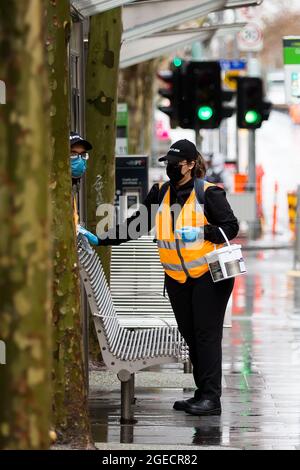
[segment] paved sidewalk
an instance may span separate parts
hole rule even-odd
[[[248,275],[236,279],[233,303],[234,307],[233,326],[224,330],[224,368],[225,384],[223,396],[223,413],[221,417],[195,417],[171,409],[175,400],[191,396],[192,378],[190,374],[184,375],[180,366],[171,366],[140,373],[137,377],[135,415],[138,422],[131,426],[119,426],[120,400],[119,383],[112,374],[105,372],[91,373],[91,398],[90,402],[94,437],[100,449],[207,449],[300,449],[300,278],[288,276],[292,265],[292,252],[288,250],[270,250],[266,251],[245,252]]]
[[[249,240],[246,238],[236,238],[234,242],[242,245],[243,249],[247,251],[258,250],[286,249],[293,249],[293,245],[294,243],[289,235],[285,234],[287,235],[282,236],[278,236],[273,237],[269,235],[264,236],[256,240]]]

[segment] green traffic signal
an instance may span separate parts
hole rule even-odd
[[[214,113],[213,109],[209,106],[203,106],[198,109],[198,116],[201,121],[207,121],[212,118],[212,117]]]
[[[181,67],[182,63],[182,59],[178,57],[176,57],[173,59],[173,63],[175,67]]]
[[[253,110],[249,110],[245,115],[245,122],[250,125],[257,124],[261,122],[262,121],[262,117],[257,111]]]

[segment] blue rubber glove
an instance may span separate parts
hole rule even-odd
[[[98,237],[94,235],[94,234],[87,230],[82,227],[83,226],[78,225],[77,228],[77,233],[80,234],[81,234],[86,237],[90,244],[93,245],[97,246],[99,243]]]
[[[188,226],[186,227],[182,227],[182,229],[178,229],[177,228],[176,233],[178,233],[184,242],[192,242],[196,241],[199,237],[202,232],[203,235],[203,228],[197,227]]]

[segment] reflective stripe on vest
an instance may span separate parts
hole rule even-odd
[[[216,245],[206,240],[200,239],[194,242],[186,243],[176,235],[174,234],[172,226],[172,219],[170,201],[170,187],[166,193],[156,215],[156,234],[157,244],[161,262],[167,274],[179,282],[184,283],[188,276],[196,278],[206,273],[209,269],[205,258],[205,255],[224,244]],[[208,224],[203,209],[199,203],[196,196],[194,188],[189,197],[179,213],[175,225],[175,230],[187,226],[202,227]],[[214,186],[213,184],[205,182],[204,191],[210,186]]]
[[[200,258],[193,261],[188,262],[184,263],[188,270],[193,268],[197,268],[199,266],[203,266],[207,264],[205,258],[203,257]],[[182,271],[182,265],[180,264],[174,264],[162,263],[163,266],[165,270],[171,270],[178,271]]]

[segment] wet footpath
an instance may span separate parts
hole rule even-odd
[[[111,373],[104,370],[91,372],[90,405],[94,438],[99,449],[197,449],[206,450],[217,449],[300,450],[300,276],[292,275],[293,253],[287,249],[246,251],[245,256],[248,272],[247,276],[236,278],[233,296],[233,314],[232,327],[224,329],[223,352],[224,385],[222,401],[223,412],[221,417],[197,417],[173,410],[173,401],[192,396],[193,379],[191,374],[184,374],[182,365],[171,365],[153,369],[137,374],[135,416],[137,423],[133,425],[120,425],[120,389],[118,379]]]

